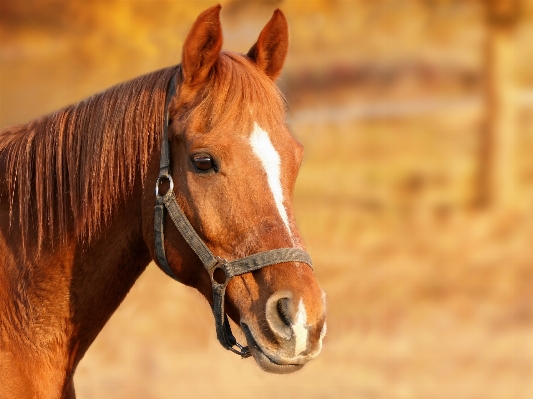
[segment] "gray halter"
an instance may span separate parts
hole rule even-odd
[[[163,134],[161,145],[160,172],[156,184],[156,200],[154,226],[155,232],[155,251],[160,268],[170,277],[177,280],[167,261],[164,246],[164,214],[165,208],[180,233],[202,262],[209,274],[211,280],[213,293],[213,312],[215,320],[217,338],[223,347],[245,358],[251,356],[250,349],[239,344],[233,335],[224,308],[224,298],[227,285],[233,277],[256,270],[266,266],[286,262],[298,262],[305,263],[312,267],[312,260],[308,253],[298,248],[281,248],[258,253],[229,262],[213,254],[196,232],[179,206],[173,191],[173,181],[169,171],[170,163],[170,156],[168,134],[169,113],[168,109],[170,101],[176,92],[176,81],[175,76],[170,82],[167,90],[165,108]],[[164,180],[168,180],[170,187],[164,195],[159,194],[159,185]],[[217,269],[221,269],[225,275],[225,281],[220,283],[215,280],[214,273]]]

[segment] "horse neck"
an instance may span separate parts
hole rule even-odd
[[[139,193],[123,203],[117,210],[117,216],[88,247],[77,246],[75,255],[72,264],[72,277],[69,286],[71,310],[71,321],[76,330],[74,339],[79,341],[79,359],[118,307],[137,279],[152,259],[142,236],[142,224],[139,216],[141,212],[140,208],[141,194]]]
[[[17,348],[17,356],[23,359],[25,350],[37,369],[44,366],[35,359],[35,355],[41,356],[45,364],[51,364],[67,373],[74,368],[150,261],[150,255],[142,236],[141,205],[142,191],[139,183],[126,198],[117,205],[114,216],[89,243],[83,243],[74,237],[65,244],[56,245],[51,249],[43,251],[36,259],[21,261],[16,234],[10,234],[7,228],[7,215],[4,202],[0,214],[0,252],[5,254],[4,260],[0,258],[0,306],[3,310],[0,320],[0,325],[5,328],[0,337],[0,353],[3,346]]]
[[[14,387],[24,386],[28,397],[71,397],[72,377],[76,367],[88,348],[149,262],[150,258],[142,237],[136,201],[133,196],[117,208],[117,215],[90,245],[82,245],[76,240],[41,254],[34,262],[22,261],[15,254],[12,235],[6,234],[4,204],[0,204],[0,311],[0,369],[8,374],[0,375],[0,385],[9,390],[11,382]],[[0,397],[4,391],[0,387]]]
[[[86,125],[73,117],[95,110],[88,106],[102,99],[102,94],[51,116],[45,116],[29,124],[4,131],[0,140],[0,367],[4,365],[15,372],[12,376],[17,383],[28,384],[30,390],[44,389],[44,392],[56,392],[64,381],[69,380],[78,362],[121,302],[151,259],[142,231],[143,178],[152,181],[139,168],[133,176],[129,171],[142,166],[131,162],[118,169],[122,175],[112,174],[116,179],[99,188],[113,188],[124,195],[114,196],[97,209],[93,206],[99,199],[93,183],[89,182],[88,190],[94,197],[77,195],[73,204],[64,199],[77,186],[70,186],[72,175],[64,175],[62,184],[50,184],[40,197],[34,195],[47,181],[47,176],[55,176],[58,165],[69,165],[70,171],[90,170],[91,162],[99,157],[88,157],[82,165],[73,158],[52,158],[53,164],[43,157],[38,163],[33,157],[32,168],[25,168],[22,163],[12,163],[39,145],[47,151],[54,146],[71,145],[51,154],[73,154],[78,157],[93,149],[91,145],[80,146],[89,140],[77,129]],[[141,105],[121,110],[136,122],[140,116],[146,117],[146,125],[135,125],[142,138],[131,136],[135,143],[141,142],[140,153],[129,156],[127,160],[148,157],[147,169],[153,170],[153,183],[157,177],[157,160],[151,160],[152,149],[146,133],[160,124],[156,118],[162,119],[165,88],[173,70],[168,69],[146,76],[114,89],[131,101],[156,105],[147,113]],[[39,234],[36,222],[55,223],[57,218],[44,211],[39,218],[37,206],[45,200],[63,198],[63,205],[54,208],[64,221],[63,228],[42,231],[42,245],[37,245]],[[43,168],[53,165],[47,173],[40,173],[41,179],[24,191],[13,177],[13,165],[18,165],[30,178]],[[86,212],[96,209],[110,211],[100,220],[95,220],[96,211],[92,216],[99,227],[87,235],[79,234],[85,226]],[[63,141],[48,142],[45,137],[51,129],[49,124],[55,121],[54,130],[63,132]],[[116,132],[124,120],[117,105],[115,118],[107,118],[115,124],[107,126],[108,132]],[[20,226],[25,217],[28,237],[24,236]],[[85,122],[98,122],[93,131],[98,131],[101,121],[88,118]],[[101,174],[94,172],[86,176],[106,176],[107,170],[102,170]],[[24,375],[33,377],[22,383],[16,379]],[[134,87],[146,87],[141,96]],[[9,379],[9,375],[2,380],[0,372],[0,386]],[[84,206],[75,209],[76,201]],[[45,389],[42,381],[50,381]],[[34,380],[43,387],[33,386]],[[117,188],[117,182],[127,182]]]

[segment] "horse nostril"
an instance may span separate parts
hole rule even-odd
[[[285,325],[290,327],[292,323],[291,324],[291,320],[289,306],[290,299],[288,298],[282,298],[277,301],[276,308],[279,316],[281,320]]]
[[[283,340],[283,341],[290,340],[292,336],[292,320],[290,308],[292,300],[284,295],[283,296],[274,294],[267,302],[266,309],[266,319],[272,331],[277,338]]]

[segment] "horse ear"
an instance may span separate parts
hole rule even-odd
[[[191,29],[184,43],[182,59],[182,72],[185,84],[195,85],[204,81],[218,58],[222,47],[222,31],[220,21],[220,13],[221,5],[219,4],[204,11],[198,16]]]
[[[288,50],[288,23],[283,13],[277,8],[273,15],[261,32],[257,41],[246,55],[260,67],[272,80],[276,79],[279,75],[283,66]]]

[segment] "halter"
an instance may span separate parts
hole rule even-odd
[[[245,358],[251,356],[250,349],[239,344],[233,335],[224,308],[224,299],[226,287],[233,277],[257,270],[269,265],[287,262],[298,262],[305,263],[312,268],[312,261],[309,253],[297,248],[282,248],[261,252],[229,262],[213,254],[196,232],[179,206],[173,191],[174,185],[169,171],[170,161],[170,156],[168,136],[169,113],[168,109],[170,101],[176,92],[176,79],[174,75],[167,90],[165,108],[163,134],[161,146],[160,171],[156,184],[156,200],[154,226],[155,232],[155,249],[160,268],[170,277],[177,280],[167,261],[164,246],[164,214],[166,209],[173,222],[186,241],[200,259],[210,276],[213,294],[213,308],[217,337],[223,347]],[[159,192],[159,184],[165,180],[169,181],[169,189],[163,196]],[[225,277],[224,281],[220,283],[215,280],[214,273],[219,269],[224,272]]]

